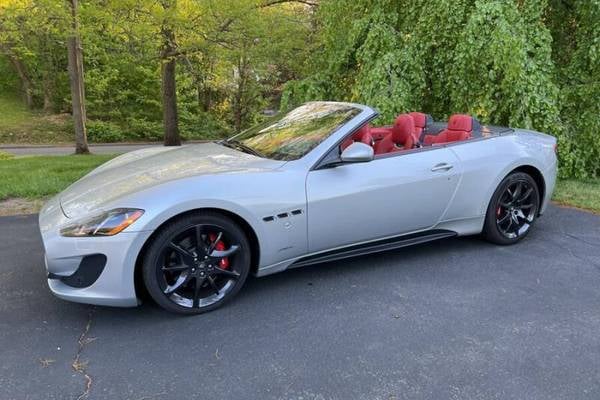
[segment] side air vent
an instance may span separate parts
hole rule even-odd
[[[276,218],[279,219],[284,219],[293,216],[301,215],[304,211],[301,209],[297,209],[293,210],[288,213],[286,212],[278,214],[275,216],[267,216],[263,217],[263,221],[266,222],[273,222]]]

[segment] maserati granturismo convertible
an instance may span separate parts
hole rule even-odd
[[[54,294],[65,300],[111,306],[137,306],[146,293],[159,305],[172,312],[194,314],[214,310],[238,293],[250,273],[262,276],[297,267],[407,246],[454,236],[481,234],[486,240],[499,245],[515,244],[526,236],[551,199],[557,171],[556,140],[551,135],[525,130],[485,126],[469,115],[453,114],[447,122],[434,122],[430,116],[417,112],[398,115],[393,126],[373,126],[378,113],[366,105],[335,102],[311,102],[225,140],[177,147],[155,147],[124,154],[95,169],[48,202],[40,213],[39,222],[44,244],[48,284]]]

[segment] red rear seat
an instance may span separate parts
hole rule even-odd
[[[450,117],[447,128],[438,134],[436,135],[424,135],[423,143],[427,145],[440,144],[466,140],[472,137],[474,122],[474,118],[468,115],[456,114]]]

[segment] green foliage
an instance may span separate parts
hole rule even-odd
[[[17,77],[14,73],[12,68],[9,63],[8,59],[5,56],[4,58],[0,56],[0,77],[2,77],[0,80],[0,93],[7,93],[14,94],[18,93],[19,89],[19,82]]]
[[[98,121],[88,121],[87,126],[88,140],[93,143],[105,143],[125,141],[127,139],[122,130],[119,126],[115,124],[110,122]]]
[[[152,2],[141,0],[88,0],[80,2],[79,22],[84,56],[85,87],[87,115],[90,120],[90,137],[92,141],[129,140],[162,140],[161,65],[171,57],[177,60],[177,93],[181,134],[184,138],[193,139],[219,137],[251,125],[265,108],[273,108],[280,94],[283,83],[292,78],[298,78],[301,64],[298,60],[308,30],[310,17],[306,5],[292,2],[265,7],[262,0],[219,1],[187,0]],[[70,111],[70,92],[68,82],[65,40],[71,32],[67,2],[52,0],[0,0],[0,89],[25,90],[9,60],[14,59],[21,63],[30,83],[35,108],[40,108],[48,102],[48,111],[59,112]],[[163,55],[165,26],[173,31],[174,55]]]
[[[558,63],[562,87],[562,117],[566,123],[565,133],[560,137],[561,172],[563,176],[582,178],[600,177],[600,0],[577,0],[572,2],[571,7],[563,8],[553,5],[560,15],[563,24],[553,25],[555,38],[564,32],[562,26],[567,25],[574,28],[569,31],[568,36],[569,40],[559,41],[555,51],[557,59],[566,61],[566,63]]]
[[[452,110],[473,113],[485,122],[508,126],[536,129],[556,134],[560,132],[558,101],[558,89],[553,80],[553,71],[551,67],[551,36],[540,19],[531,17],[514,2],[500,0],[492,1],[478,0],[464,28],[455,51],[456,56],[451,73],[453,80],[450,89]],[[481,37],[488,37],[485,41]]]
[[[402,2],[383,0],[329,0],[322,3],[317,15],[319,30],[312,63],[305,70],[306,79],[286,83],[280,106],[287,108],[309,100],[331,99],[363,102],[378,108],[387,123],[398,113],[414,110],[423,110],[442,120],[453,113],[468,112],[487,123],[540,130],[557,136],[559,141],[560,173],[563,177],[598,177],[600,171],[600,0],[413,0]]]

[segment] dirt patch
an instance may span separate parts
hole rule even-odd
[[[65,124],[70,121],[71,117],[72,118],[70,114],[66,113],[61,113],[63,114],[50,114],[41,116],[41,119],[48,122],[58,124]]]
[[[45,201],[44,199],[40,199],[32,200],[20,198],[8,198],[10,199],[0,200],[0,216],[20,215],[27,214],[33,214],[38,212],[41,208]]]

